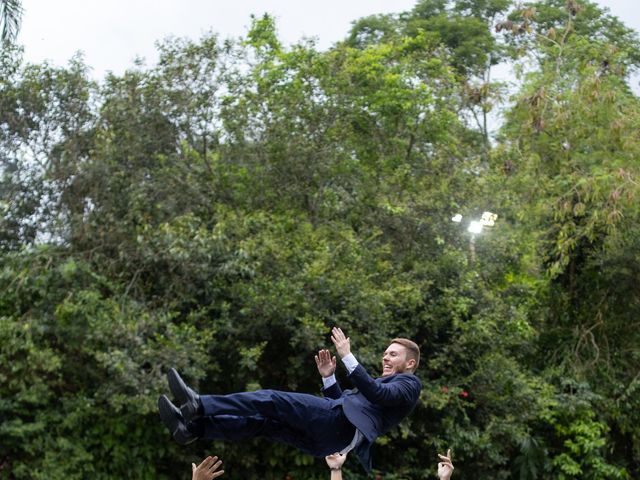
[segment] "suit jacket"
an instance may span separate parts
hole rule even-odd
[[[369,472],[372,468],[371,453],[371,447],[377,437],[384,434],[411,413],[417,403],[422,386],[418,377],[413,374],[395,374],[374,379],[370,377],[362,366],[358,365],[348,377],[356,388],[352,390],[347,390],[343,392],[337,382],[327,389],[323,389],[323,393],[326,397],[342,400],[342,408],[348,420],[363,434],[364,438],[356,447],[354,451],[363,467]]]

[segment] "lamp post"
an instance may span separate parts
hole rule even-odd
[[[475,247],[475,239],[476,235],[481,233],[483,228],[483,224],[479,221],[471,221],[467,229],[470,234],[469,244],[470,258],[470,263],[473,264],[475,263],[476,254]]]
[[[482,215],[480,220],[476,220],[470,221],[467,230],[471,234],[469,241],[470,263],[474,265],[476,257],[475,240],[477,234],[481,233],[484,227],[494,227],[498,215],[491,212],[485,211]],[[451,220],[456,223],[461,223],[463,218],[461,214],[456,214]]]

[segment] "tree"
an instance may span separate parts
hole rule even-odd
[[[555,12],[556,0],[506,14],[509,2],[498,0],[420,1],[412,12],[360,19],[346,39],[327,51],[318,51],[313,41],[283,46],[271,16],[254,17],[248,35],[236,43],[209,33],[197,41],[170,38],[160,43],[160,63],[90,82],[81,58],[62,68],[22,64],[15,50],[5,49],[0,59],[0,364],[0,473],[0,478],[174,478],[189,475],[184,466],[213,448],[242,479],[325,478],[327,466],[288,448],[259,441],[176,448],[156,417],[155,401],[167,389],[162,372],[174,365],[202,392],[230,392],[264,387],[314,392],[321,386],[311,354],[327,344],[329,327],[339,323],[350,335],[359,360],[372,372],[379,371],[379,352],[394,335],[414,338],[425,352],[419,374],[426,388],[413,415],[376,445],[376,466],[385,478],[422,478],[434,473],[428,453],[453,446],[461,479],[585,479],[638,477],[640,461],[637,296],[640,232],[637,206],[640,107],[627,82],[636,44],[617,22],[593,10]],[[525,72],[495,143],[484,141],[481,117],[494,93],[485,76],[496,58],[522,62]],[[477,237],[472,255],[467,234],[449,219],[457,212],[472,219],[486,209],[499,213],[497,226]],[[350,479],[364,477],[347,461]]]
[[[8,43],[16,39],[19,30],[23,11],[22,6],[22,2],[19,0],[0,0],[0,41]]]
[[[616,306],[627,293],[626,286],[616,281],[610,283],[604,279],[629,278],[627,269],[620,270],[619,260],[633,254],[626,249],[634,243],[637,212],[634,202],[638,192],[636,156],[640,147],[635,134],[640,116],[640,104],[629,88],[627,81],[629,67],[636,62],[627,54],[632,44],[621,46],[604,32],[593,38],[594,27],[584,31],[585,21],[597,19],[590,4],[582,11],[572,12],[570,1],[564,25],[556,25],[552,31],[530,38],[541,68],[528,74],[518,101],[509,113],[501,141],[505,148],[496,152],[494,165],[501,170],[500,178],[511,183],[510,192],[520,191],[520,211],[513,213],[516,218],[525,219],[537,245],[538,265],[547,273],[547,284],[542,293],[546,306],[531,318],[540,331],[539,347],[548,360],[548,377],[559,383],[558,372],[573,380],[559,382],[560,391],[573,397],[571,401],[594,408],[599,414],[593,417],[576,404],[573,409],[550,417],[559,435],[574,437],[564,443],[568,450],[556,446],[548,451],[560,469],[559,478],[599,478],[603,476],[632,477],[638,468],[638,446],[627,427],[638,419],[618,414],[614,419],[603,405],[605,399],[619,396],[620,388],[633,388],[637,379],[629,371],[631,358],[621,352],[633,351],[639,339],[628,314],[634,315],[634,308],[621,310]],[[615,20],[605,22],[596,21],[597,28],[608,25],[617,32],[621,27]],[[592,443],[588,453],[582,450],[581,442]],[[604,444],[612,454],[605,454]]]

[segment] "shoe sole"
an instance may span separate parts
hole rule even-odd
[[[167,375],[168,382],[171,392],[180,405],[186,403],[189,399],[185,397],[183,392],[188,388],[178,373],[175,369],[171,368]]]

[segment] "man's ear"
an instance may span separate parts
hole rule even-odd
[[[412,372],[415,371],[416,365],[416,360],[414,359],[410,359],[406,362],[407,365],[407,369],[410,369]]]

